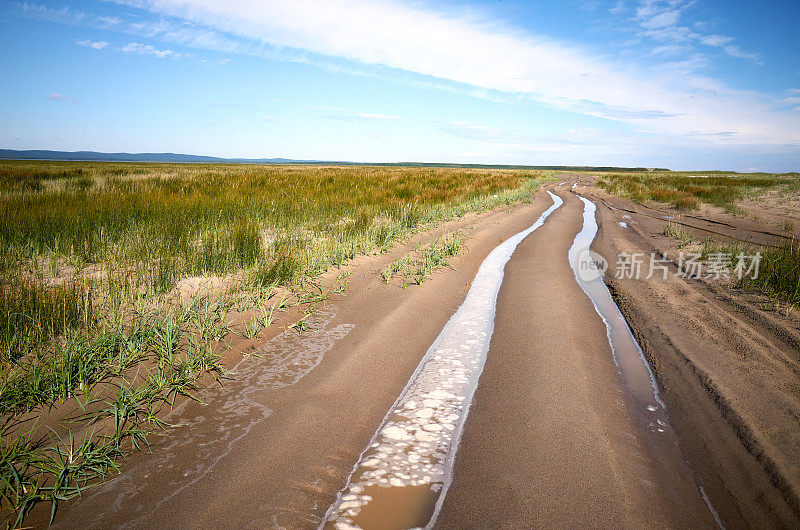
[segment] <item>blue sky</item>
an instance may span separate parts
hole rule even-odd
[[[410,161],[527,164],[627,165],[681,169],[800,171],[800,5],[795,1],[758,2],[685,0],[522,2],[389,1],[339,0],[318,1],[154,0],[12,2],[0,3],[0,147],[18,149],[91,150],[110,152],[176,152],[231,157],[277,157],[381,162]]]

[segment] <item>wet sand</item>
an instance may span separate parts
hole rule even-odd
[[[498,300],[495,329],[484,372],[466,424],[454,470],[454,479],[436,528],[619,527],[716,527],[715,522],[698,490],[691,472],[676,453],[664,460],[656,433],[646,431],[633,415],[607,339],[605,325],[576,281],[566,255],[582,224],[582,205],[572,193],[560,192],[566,201],[545,226],[520,244],[508,264]]]
[[[623,313],[633,329],[660,382],[672,425],[678,434],[684,454],[700,478],[727,528],[791,528],[800,526],[800,322],[796,313],[787,316],[772,310],[756,296],[733,289],[725,283],[680,279],[671,274],[667,281],[614,279],[615,263],[611,260],[610,286]],[[651,210],[593,189],[586,192],[597,201],[601,232],[593,249],[608,257],[620,252],[665,252],[674,257],[680,250],[671,239],[660,235],[665,223],[650,216]],[[753,219],[713,211],[701,213],[691,223],[702,228],[691,232],[698,239],[705,237],[705,229],[719,230],[723,223],[734,227],[726,231],[727,237],[764,244],[780,244],[779,225],[755,224]],[[626,214],[629,229],[618,226]]]
[[[139,453],[125,461],[122,473],[73,502],[63,504],[56,517],[57,527],[113,527],[154,528],[229,527],[263,528],[267,527],[314,528],[346,481],[356,461],[433,341],[463,300],[482,260],[502,241],[529,226],[552,202],[545,193],[537,193],[533,203],[457,220],[386,255],[360,258],[348,269],[351,273],[346,294],[333,300],[333,316],[325,325],[327,331],[354,326],[336,339],[315,366],[292,384],[281,386],[262,384],[262,376],[274,368],[270,358],[246,358],[239,369],[253,385],[247,385],[247,398],[225,389],[236,385],[236,375],[221,388],[211,388],[200,396],[208,405],[188,404],[168,420],[185,424],[154,440],[152,454]],[[446,230],[463,229],[469,234],[468,251],[454,262],[455,270],[436,272],[421,285],[404,289],[383,283],[378,271],[411,247]],[[304,340],[317,340],[313,331]],[[39,524],[49,515],[41,513]]]
[[[800,521],[797,499],[800,402],[797,329],[712,286],[675,280],[667,284],[611,281],[612,293],[642,346],[657,378],[681,447],[665,447],[636,414],[614,362],[602,320],[576,282],[566,254],[581,225],[581,204],[572,191],[584,193],[597,203],[600,228],[593,249],[603,252],[652,248],[665,221],[593,188],[555,187],[566,203],[539,229],[521,243],[507,265],[497,304],[494,333],[455,463],[453,481],[437,524],[441,527],[716,527],[715,522],[697,487],[700,480],[727,527],[793,527]],[[553,202],[541,191],[532,203],[459,219],[380,256],[359,258],[349,267],[348,292],[335,298],[318,314],[318,330],[298,336],[279,336],[261,347],[262,356],[243,358],[224,387],[210,388],[199,396],[208,404],[186,403],[167,419],[182,425],[153,440],[152,454],[137,454],[124,462],[123,473],[60,508],[55,523],[60,527],[192,528],[196,527],[317,528],[361,455],[436,337],[462,302],[481,262],[499,243],[527,227]],[[454,262],[455,270],[439,271],[421,285],[405,289],[383,284],[378,271],[414,246],[457,228],[469,233],[468,251]],[[366,515],[378,528],[393,509],[418,525],[415,515],[391,506]],[[740,226],[732,235],[762,241],[774,230]],[[691,221],[704,229],[719,230],[721,225],[713,219]],[[45,513],[30,521],[41,527]]]

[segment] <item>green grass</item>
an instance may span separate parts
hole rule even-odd
[[[381,272],[384,282],[388,284],[392,278],[399,275],[401,279],[402,286],[406,287],[410,282],[420,285],[430,274],[435,269],[449,265],[449,258],[458,255],[462,247],[462,237],[458,232],[448,237],[439,238],[427,245],[416,249],[414,253],[417,257],[407,254],[394,261]]]
[[[695,238],[686,232],[682,225],[672,221],[668,221],[661,235],[663,235],[677,239],[679,243],[679,247],[684,247],[695,241]]]
[[[758,252],[761,256],[757,278],[746,276],[739,282],[739,286],[744,289],[758,292],[793,305],[800,304],[800,242],[796,239],[792,239],[778,247],[765,247],[735,243],[720,244],[710,240],[703,241],[701,252],[703,259],[714,253],[722,253],[729,254],[732,258],[732,266],[735,266],[739,255],[751,256]]]
[[[290,302],[305,305],[306,316],[293,326],[299,332],[308,330],[308,316],[327,296],[312,280],[330,267],[340,267],[358,255],[384,251],[418,231],[461,215],[527,199],[547,175],[535,171],[479,168],[267,166],[228,164],[157,164],[0,161],[0,477],[0,513],[8,525],[19,526],[35,504],[50,503],[51,509],[117,470],[119,459],[144,446],[151,431],[166,427],[159,418],[164,407],[172,407],[177,396],[192,396],[205,374],[216,378],[222,369],[219,355],[232,333],[255,339]],[[451,237],[419,250],[408,279],[419,283],[457,251],[461,244]],[[210,281],[213,288],[187,298],[182,280],[192,277]],[[54,424],[37,420],[74,410]],[[280,286],[289,287],[288,294],[272,299]],[[233,313],[250,315],[235,325]]]
[[[649,201],[666,202],[679,209],[697,209],[702,202],[732,210],[735,206],[735,202],[749,194],[757,193],[762,190],[780,186],[791,186],[798,182],[796,173],[781,175],[760,173],[756,174],[747,174],[712,172],[695,173],[663,172],[606,174],[598,182],[599,186],[614,194],[642,203]]]

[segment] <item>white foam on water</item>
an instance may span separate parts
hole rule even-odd
[[[496,299],[503,277],[505,265],[520,242],[544,223],[545,219],[563,203],[562,199],[548,191],[554,204],[544,212],[531,227],[513,236],[494,249],[482,263],[462,304],[443,329],[418,366],[404,390],[386,416],[368,447],[362,454],[349,478],[348,483],[327,512],[319,528],[330,522],[337,528],[355,528],[354,518],[374,498],[363,493],[368,486],[395,487],[428,486],[438,497],[427,527],[433,526],[451,482],[451,472],[464,423],[484,365],[493,329]]]

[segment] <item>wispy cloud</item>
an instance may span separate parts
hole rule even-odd
[[[191,54],[182,53],[169,49],[159,49],[149,44],[142,44],[138,42],[131,42],[123,46],[114,46],[106,41],[93,41],[90,39],[76,40],[75,44],[97,50],[102,50],[106,49],[129,54],[147,55],[163,59],[166,58],[179,59],[191,56]],[[225,64],[228,60],[219,60],[218,64]]]
[[[132,42],[119,49],[125,53],[131,53],[143,55],[151,55],[160,58],[169,58],[178,59],[186,56],[187,55],[170,49],[160,50],[151,45],[146,45],[136,42]]]
[[[731,44],[734,39],[728,36],[712,34],[713,35],[704,36],[700,38],[700,42],[705,45],[720,48],[731,57],[749,60],[759,65],[764,64],[759,54],[748,52],[742,49],[737,45]]]
[[[89,47],[96,50],[101,50],[109,46],[109,43],[105,41],[93,41],[89,39],[79,40],[75,41],[75,43],[81,46]]]
[[[376,120],[380,121],[389,120],[396,120],[400,118],[397,116],[375,113],[370,113],[358,112],[356,115],[358,118],[366,120]]]
[[[46,96],[46,99],[53,101],[69,102],[76,103],[80,103],[80,100],[76,98],[68,96],[63,93],[55,92]]]
[[[38,4],[25,2],[17,4],[21,15],[28,18],[73,25],[78,25],[87,22],[91,17],[85,13],[74,10],[66,6],[57,9]]]
[[[725,36],[721,35],[711,34],[712,35],[707,35],[700,38],[700,42],[705,45],[716,47],[721,47],[728,44],[734,40],[733,37]]]
[[[337,107],[305,107],[310,110],[315,110],[332,111],[334,112],[323,116],[325,119],[339,120],[351,122],[378,122],[393,121],[401,118],[398,116],[377,113],[355,112],[346,111],[345,109]]]
[[[255,4],[241,0],[218,2],[211,0],[133,0],[128,3],[151,11],[166,20],[171,16],[186,22],[194,38],[204,30],[227,42],[268,44],[283,51],[302,50],[318,60],[329,58],[343,59],[358,65],[373,65],[408,71],[485,90],[533,99],[556,107],[632,124],[638,130],[671,135],[689,135],[695,131],[711,134],[720,131],[737,130],[736,140],[745,143],[800,143],[800,123],[795,115],[775,110],[775,101],[768,96],[729,88],[717,81],[699,75],[691,69],[702,63],[702,58],[653,67],[617,63],[587,50],[522,31],[497,22],[491,24],[462,16],[387,0],[339,0],[321,4],[312,0],[268,1]],[[680,22],[693,2],[648,0],[639,3],[634,15],[643,32],[654,38],[677,38],[696,42],[701,36]],[[169,32],[164,24],[159,35]]]
[[[664,41],[670,43],[655,48],[653,53],[672,54],[682,51],[690,51],[695,42],[720,49],[730,56],[751,61],[758,65],[764,64],[759,55],[742,49],[737,45],[731,44],[735,39],[729,36],[714,34],[705,35],[690,28],[682,19],[687,11],[696,4],[696,0],[640,0],[634,19],[641,28],[639,35],[659,41]],[[692,24],[696,29],[701,28],[705,25],[701,20]]]
[[[121,24],[122,20],[117,17],[101,16],[98,17],[98,21],[107,28],[109,28]]]
[[[49,7],[46,5],[28,2],[22,2],[14,5],[17,14],[25,18],[45,21],[76,26],[86,26],[101,29],[108,29],[120,24],[122,22],[120,18],[107,16],[99,16],[81,11],[65,6],[58,8]]]
[[[732,57],[750,60],[759,65],[763,64],[760,55],[742,50],[739,46],[735,45],[728,45],[723,47],[725,52]]]

